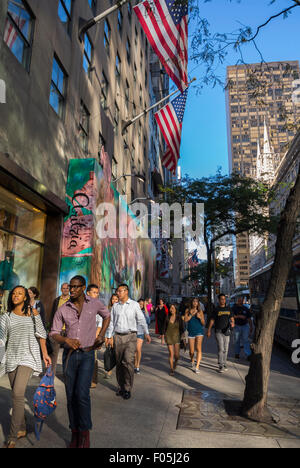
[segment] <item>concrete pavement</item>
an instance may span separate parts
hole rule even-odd
[[[157,338],[153,336],[152,344],[144,343],[141,374],[136,376],[131,400],[126,401],[114,394],[117,388],[114,370],[111,380],[104,379],[102,349],[98,355],[100,364],[99,383],[96,389],[91,390],[93,419],[94,426],[91,435],[91,446],[99,448],[227,448],[243,447],[252,448],[262,447],[267,448],[300,448],[300,437],[296,436],[289,437],[283,432],[275,437],[252,435],[248,433],[232,433],[228,430],[220,430],[216,424],[216,432],[211,426],[210,430],[178,429],[179,414],[182,407],[184,393],[193,390],[200,394],[209,395],[213,392],[222,395],[226,394],[241,400],[244,389],[244,379],[247,374],[248,364],[245,359],[235,361],[232,349],[230,355],[229,372],[222,374],[217,374],[216,347],[214,336],[209,340],[205,339],[203,347],[204,352],[201,373],[196,375],[190,368],[188,352],[182,353],[175,377],[169,376],[168,352],[166,346],[162,346]],[[33,431],[32,398],[39,381],[35,376],[31,381],[26,396],[27,400],[26,409],[29,432],[28,436],[18,442],[17,447],[24,448],[65,448],[70,439],[64,387],[62,380],[61,369],[59,364],[56,385],[58,408],[44,425],[40,442],[36,441]],[[286,354],[274,353],[272,361],[272,370],[268,397],[272,400],[280,397],[283,402],[298,402],[300,398],[300,369],[292,364]],[[0,379],[0,444],[2,445],[9,430],[11,398],[7,376]],[[295,424],[300,426],[300,415],[298,405],[293,414]]]

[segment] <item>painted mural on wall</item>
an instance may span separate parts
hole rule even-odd
[[[122,205],[118,193],[111,182],[111,168],[109,155],[102,150],[101,157],[101,167],[95,159],[75,159],[70,161],[66,194],[66,201],[69,206],[69,213],[64,222],[60,279],[60,285],[64,282],[69,282],[72,276],[79,274],[86,278],[87,283],[95,283],[100,285],[101,297],[107,302],[117,286],[123,282],[129,285],[132,298],[137,299],[144,296],[150,296],[154,298],[155,290],[155,274],[156,252],[154,245],[150,239],[138,239],[113,237],[99,238],[97,231],[97,225],[104,216],[99,216],[97,208],[104,202],[113,205],[118,212]],[[131,222],[133,218],[127,211],[127,206],[123,206],[127,224]]]

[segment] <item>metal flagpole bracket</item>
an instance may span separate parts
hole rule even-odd
[[[181,92],[178,88],[177,90],[173,92],[167,96],[163,98],[150,107],[146,109],[141,113],[138,115],[127,121],[122,120],[122,135],[124,135],[128,127],[134,123],[149,112],[162,103],[167,100],[174,95]],[[188,86],[195,81],[196,81],[196,78],[194,78],[188,83],[187,87]]]
[[[78,33],[79,41],[82,42],[85,34],[88,30],[106,17],[115,11],[121,8],[124,4],[128,3],[129,0],[119,0],[116,5],[113,6],[97,16],[89,20],[84,20],[83,18],[79,18],[79,26]]]

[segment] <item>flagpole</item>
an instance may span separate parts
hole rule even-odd
[[[122,134],[123,136],[127,128],[149,112],[156,107],[174,95],[180,92],[181,91],[177,89],[177,90],[173,92],[159,101],[154,104],[150,107],[146,109],[141,113],[133,118],[129,120],[124,122],[122,129]],[[186,85],[188,86],[195,81],[196,81],[196,78],[194,78]]]
[[[102,13],[95,17],[87,21],[81,18],[79,24],[79,31],[78,35],[81,43],[84,35],[88,30],[99,22],[107,16],[119,9],[125,4],[129,2],[129,0],[119,0],[117,4],[111,7]]]

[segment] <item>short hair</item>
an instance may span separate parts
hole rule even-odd
[[[144,302],[146,301],[142,298],[141,298],[137,301],[139,302],[143,301]]]
[[[218,295],[218,299],[222,298],[220,297],[225,297],[226,299],[226,295],[223,293],[221,293]]]
[[[35,299],[38,299],[40,294],[39,290],[35,287],[34,286],[30,286],[32,287],[27,288],[31,290],[35,297]]]
[[[88,292],[92,289],[98,289],[98,290],[100,289],[98,285],[94,284],[89,284],[87,288],[87,292]]]
[[[73,277],[72,276],[71,281],[73,280],[77,280],[81,282],[82,284],[82,285],[86,286],[86,281],[84,277],[80,275],[77,275]]]
[[[128,285],[124,283],[125,284],[120,284],[117,289],[121,288],[119,287],[123,287],[126,288],[129,292],[129,289]]]

